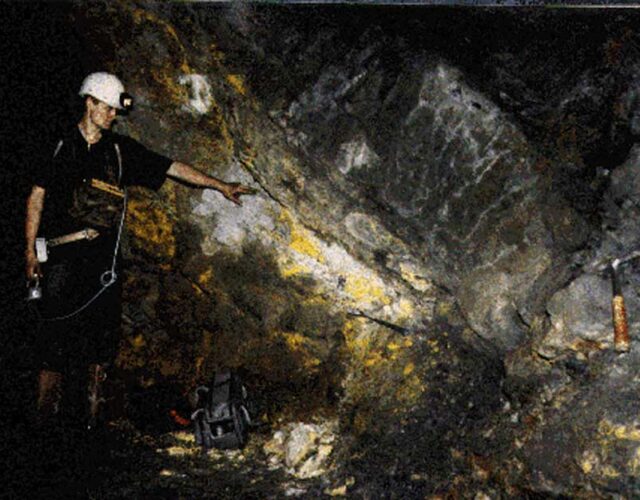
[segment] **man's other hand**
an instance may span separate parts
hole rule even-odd
[[[26,263],[25,270],[27,280],[30,280],[36,277],[42,278],[42,273],[40,267],[37,257],[34,251],[28,251],[25,256]]]

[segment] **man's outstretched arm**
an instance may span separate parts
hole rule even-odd
[[[174,160],[167,172],[168,176],[196,186],[218,190],[226,198],[238,205],[242,205],[239,196],[245,194],[255,194],[255,189],[236,183],[227,183],[206,174],[189,165]]]
[[[35,276],[41,276],[40,268],[36,254],[35,247],[35,242],[40,224],[42,211],[44,205],[45,189],[38,186],[33,186],[31,193],[27,201],[25,224],[25,237],[26,241],[25,256],[25,262],[26,266],[25,270],[27,279],[31,279]]]

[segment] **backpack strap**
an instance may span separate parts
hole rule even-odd
[[[118,178],[118,185],[120,185],[122,181],[122,172],[123,174],[122,165],[122,157],[120,148],[118,143],[114,141],[114,146],[116,153],[118,164],[119,171]]]
[[[57,145],[54,152],[53,157],[54,159],[58,154],[63,145],[63,141],[61,138]]]
[[[121,151],[118,143],[114,141],[114,147],[116,154],[118,165],[118,184],[121,184],[123,171],[122,166],[123,166],[122,157]],[[64,143],[63,139],[60,139],[55,149],[53,154],[53,158],[56,158],[62,147]]]

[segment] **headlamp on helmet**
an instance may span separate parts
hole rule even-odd
[[[119,112],[125,114],[133,110],[134,105],[134,101],[133,96],[128,93],[124,92],[120,95],[120,102],[121,108]]]
[[[115,75],[104,72],[96,72],[87,76],[83,82],[79,94],[81,97],[91,96],[105,103],[119,111],[126,112],[130,111],[133,106],[133,100],[132,96],[124,91],[124,87],[121,81]]]

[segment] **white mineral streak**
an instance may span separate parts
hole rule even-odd
[[[241,197],[242,207],[238,207],[214,190],[208,189],[203,191],[199,201],[196,197],[192,197],[192,213],[202,218],[198,221],[205,235],[202,245],[202,252],[209,257],[219,250],[221,245],[240,250],[241,244],[246,240],[254,239],[260,234],[272,232],[275,228],[274,217],[271,210],[273,202],[261,194]],[[229,169],[227,176],[239,182],[256,187],[247,173],[242,169],[235,165]]]
[[[508,155],[508,151],[496,149],[496,143],[505,132],[505,126],[501,121],[499,111],[491,102],[465,85],[458,71],[440,64],[436,68],[425,72],[417,104],[406,117],[404,127],[407,133],[416,128],[424,129],[425,135],[414,139],[424,142],[426,148],[440,144],[439,150],[434,150],[430,164],[419,173],[420,192],[412,193],[411,202],[402,203],[398,210],[403,217],[420,216],[422,207],[430,197],[437,196],[442,198],[440,208],[436,209],[440,218],[447,218],[450,213],[449,198],[459,199],[482,183],[495,166]],[[472,231],[477,230],[479,224],[491,211],[500,206],[500,203],[493,203],[479,213]],[[396,172],[402,172],[406,169],[401,159],[396,158]],[[441,170],[447,175],[436,175],[435,170]],[[499,199],[512,193],[508,190]],[[490,137],[486,146],[484,136]],[[438,167],[444,160],[448,164]],[[424,121],[430,126],[424,128]],[[403,179],[408,178],[404,172]]]
[[[353,169],[358,169],[378,162],[379,158],[375,152],[368,145],[365,138],[362,137],[350,142],[344,143],[340,146],[336,163],[341,173],[346,175]]]
[[[198,74],[181,75],[178,80],[179,84],[186,86],[189,95],[189,99],[188,103],[183,105],[182,109],[189,112],[204,115],[211,109],[213,102],[211,91],[211,86],[206,76]]]
[[[515,186],[505,192],[484,210],[478,215],[476,222],[463,239],[456,238],[458,241],[467,242],[474,236],[476,232],[481,226],[484,220],[492,211],[501,206],[503,199],[522,190],[520,186]]]
[[[192,197],[192,219],[199,227],[204,235],[201,248],[204,255],[212,256],[223,247],[241,254],[243,243],[258,240],[264,245],[277,251],[279,264],[285,268],[305,269],[315,279],[319,289],[329,290],[348,307],[356,307],[370,313],[380,308],[383,296],[393,297],[393,288],[389,286],[371,269],[354,258],[338,243],[326,243],[309,230],[305,236],[317,251],[318,255],[309,255],[292,247],[287,235],[287,230],[281,221],[281,208],[276,202],[260,193],[255,196],[242,196],[243,207],[236,207],[215,190],[205,190],[201,195]],[[255,186],[247,173],[234,163],[225,176],[242,183]],[[375,289],[379,294],[370,296],[361,291],[367,287]],[[289,215],[295,227],[303,227],[293,216]],[[373,221],[360,220],[374,230]],[[337,287],[337,283],[343,279],[344,287]],[[360,231],[361,238],[366,238],[366,231]]]

